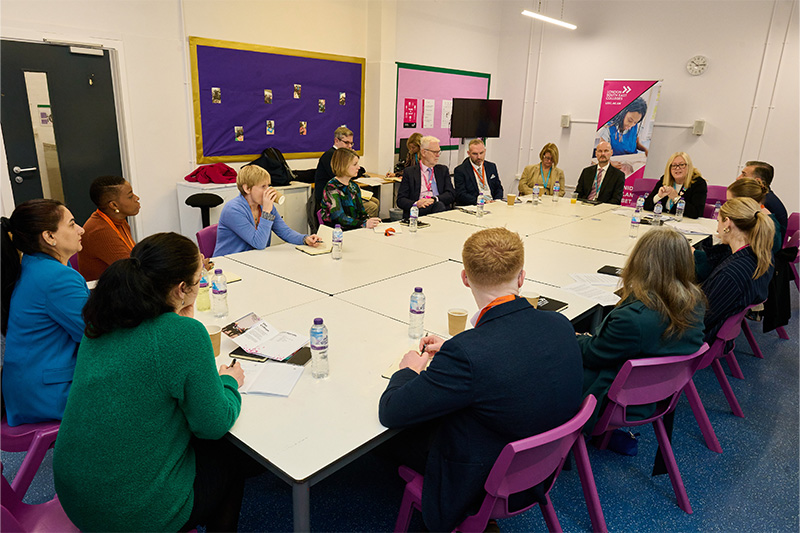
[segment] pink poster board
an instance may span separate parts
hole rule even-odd
[[[408,138],[413,132],[419,132],[425,135],[432,135],[440,139],[442,147],[457,147],[458,139],[450,139],[450,113],[445,102],[452,102],[452,98],[474,98],[485,99],[489,97],[490,74],[446,69],[426,66],[398,63],[396,115],[396,127],[395,148],[399,148],[400,139]],[[425,109],[425,100],[433,100],[432,113],[426,122]]]

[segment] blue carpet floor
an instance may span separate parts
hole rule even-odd
[[[589,454],[609,531],[699,531],[798,532],[800,501],[799,471],[800,409],[798,405],[800,339],[798,293],[793,289],[792,320],[786,329],[791,339],[781,341],[774,332],[762,335],[759,324],[750,323],[766,359],[756,359],[743,335],[737,340],[736,354],[746,380],[729,379],[746,417],[734,417],[710,368],[697,374],[695,382],[724,452],[720,455],[708,450],[684,397],[677,409],[673,442],[676,457],[694,512],[691,516],[678,508],[668,476],[650,477],[657,442],[650,426],[639,427],[639,455],[627,457],[589,447]],[[311,488],[311,525],[317,531],[391,531],[394,525],[403,487],[394,467],[375,455],[369,453]],[[240,522],[240,531],[288,531],[292,529],[291,488],[268,472],[248,481]],[[585,531],[592,530],[576,470],[562,472],[550,496],[564,531]],[[25,500],[32,504],[53,498],[52,455],[50,451]],[[502,531],[546,531],[545,523],[537,507],[519,516],[499,522]],[[2,453],[5,475],[12,480],[24,454]],[[420,516],[416,513],[411,528],[422,527]]]

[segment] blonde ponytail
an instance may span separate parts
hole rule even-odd
[[[725,203],[720,211],[721,220],[729,219],[738,229],[744,233],[747,242],[757,257],[757,266],[752,279],[756,279],[766,274],[772,262],[772,247],[774,239],[775,229],[773,222],[769,216],[761,211],[759,204],[751,198],[740,197],[731,199]]]

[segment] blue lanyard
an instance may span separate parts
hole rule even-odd
[[[544,174],[542,173],[544,188],[547,189],[552,170],[552,164],[549,170],[548,169],[547,180],[544,180]]]

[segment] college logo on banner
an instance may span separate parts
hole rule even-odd
[[[663,80],[645,81],[641,80],[604,80],[603,92],[594,147],[603,141],[610,142],[613,152],[611,164],[624,172],[626,177],[622,205],[630,205],[635,201],[632,197],[633,182],[637,179],[643,177],[649,149],[661,86]]]

